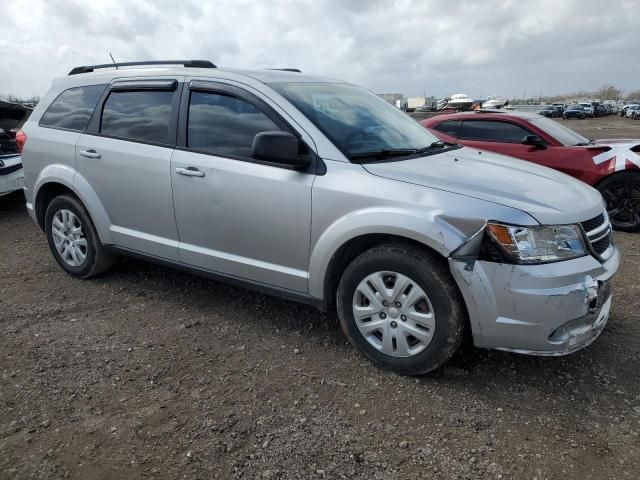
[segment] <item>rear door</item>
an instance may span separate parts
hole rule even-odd
[[[300,292],[306,292],[311,222],[311,190],[316,170],[302,172],[252,159],[251,148],[254,136],[259,132],[287,130],[296,133],[268,101],[258,92],[223,83],[193,81],[184,91],[181,112],[179,145],[174,154],[171,168],[176,216],[180,237],[180,256],[182,262],[228,275]]]
[[[133,250],[172,260],[178,260],[178,235],[175,221],[171,186],[170,163],[175,143],[179,93],[182,77],[165,77],[156,79],[120,79],[110,84],[94,113],[87,132],[80,137],[76,146],[77,169],[80,175],[79,181],[88,181],[110,218],[110,227],[116,245]]]

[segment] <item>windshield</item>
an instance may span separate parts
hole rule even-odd
[[[441,144],[434,135],[404,113],[376,95],[362,88],[348,84],[330,83],[280,83],[270,85],[286,98],[312,122],[350,159],[365,157],[369,154],[387,154],[410,155],[429,148],[436,142]]]
[[[541,117],[530,120],[533,125],[539,128],[565,146],[573,146],[587,144],[591,142],[588,138],[584,137],[576,132],[553,120],[545,117],[539,116]]]

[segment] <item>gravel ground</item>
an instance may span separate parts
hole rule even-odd
[[[419,378],[400,377],[374,368],[346,342],[335,317],[304,306],[129,259],[120,261],[111,273],[89,281],[74,280],[62,272],[48,252],[44,236],[27,216],[21,198],[0,199],[0,478],[182,478],[205,479],[215,478],[510,479],[638,479],[640,468],[640,280],[640,235],[616,234],[624,259],[614,287],[615,300],[611,318],[601,337],[589,348],[563,358],[536,358],[466,347],[441,371]],[[600,129],[622,118],[570,123]]]

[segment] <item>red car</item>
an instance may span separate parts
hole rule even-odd
[[[495,112],[477,111],[471,112],[439,115],[419,122],[444,142],[462,144],[469,147],[500,153],[529,161],[561,171],[581,180],[598,189],[606,200],[608,213],[613,227],[623,231],[640,231],[640,140],[617,139],[591,140],[555,121],[537,114],[521,112]]]

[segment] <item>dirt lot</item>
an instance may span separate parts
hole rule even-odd
[[[637,479],[640,475],[640,235],[616,234],[624,259],[615,286],[615,301],[611,318],[601,338],[586,350],[564,358],[535,358],[467,347],[442,371],[419,378],[405,378],[376,369],[346,343],[336,319],[314,309],[132,260],[122,260],[111,273],[90,281],[77,281],[64,274],[49,254],[44,236],[27,216],[21,199],[0,199],[0,478],[202,478],[512,479]],[[590,136],[640,136],[640,123],[613,118],[569,122]]]

